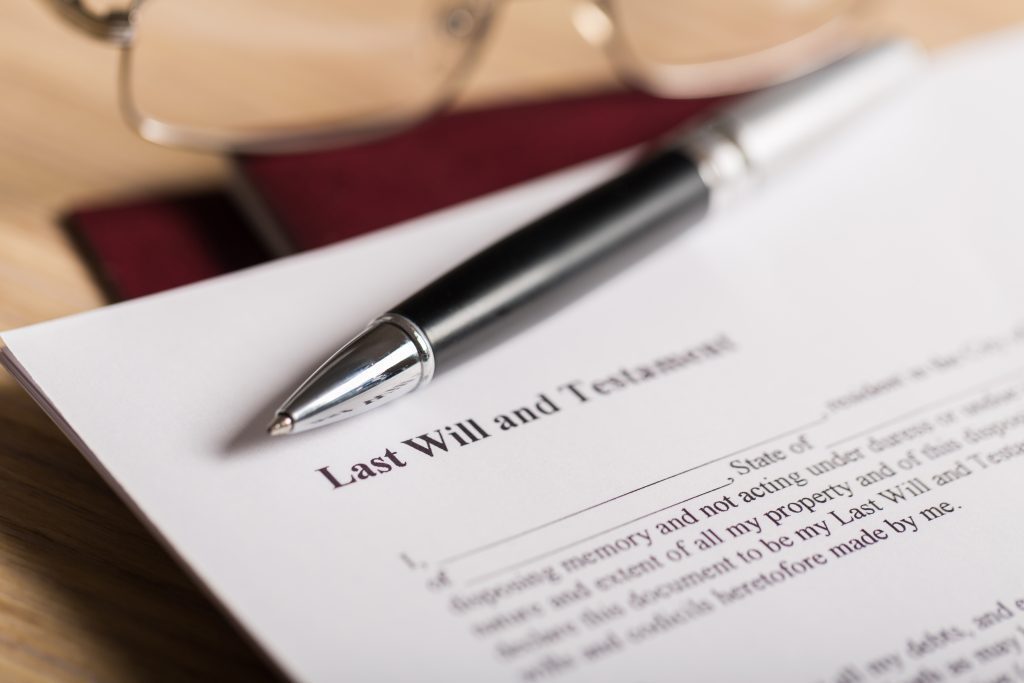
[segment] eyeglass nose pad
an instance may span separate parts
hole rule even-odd
[[[602,0],[581,0],[574,4],[571,15],[571,21],[577,32],[586,42],[595,47],[604,47],[611,41],[614,31],[614,22],[611,15],[611,11],[606,2]]]
[[[485,12],[480,2],[472,0],[466,0],[445,5],[439,8],[439,21],[441,28],[445,35],[454,40],[463,40],[468,39],[481,30],[485,23]]]

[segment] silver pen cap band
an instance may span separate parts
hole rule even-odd
[[[372,321],[371,326],[379,323],[394,325],[404,332],[416,347],[418,351],[421,364],[421,377],[418,386],[423,387],[432,380],[435,369],[435,358],[432,346],[426,335],[419,326],[404,316],[396,313],[388,313]]]
[[[713,205],[725,204],[740,189],[788,162],[805,149],[812,146],[869,106],[906,83],[920,71],[925,61],[923,53],[914,43],[904,40],[887,40],[867,46],[823,68],[794,80],[745,96],[712,117],[703,124],[685,131],[678,139],[678,143],[697,164],[702,178],[711,190]]]

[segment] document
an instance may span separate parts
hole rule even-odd
[[[950,52],[908,88],[745,198],[558,314],[395,403],[336,426],[273,441],[263,431],[274,408],[312,367],[377,314],[476,249],[622,167],[623,158],[609,159],[373,235],[208,282],[4,334],[3,361],[156,535],[288,678],[298,681],[805,681],[826,683],[1024,681],[1024,200],[1020,172],[1024,151],[1024,35],[1017,31]]]

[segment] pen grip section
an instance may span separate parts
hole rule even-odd
[[[699,220],[708,211],[709,191],[691,160],[676,148],[658,152],[635,167],[486,248],[391,310],[418,324],[432,344],[438,369],[443,370],[510,336],[567,305]]]

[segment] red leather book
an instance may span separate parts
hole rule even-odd
[[[219,189],[187,194],[178,194],[82,207],[64,217],[64,228],[109,300],[115,301],[137,297],[193,282],[259,263],[271,257],[260,241],[255,238],[250,225],[229,194]]]
[[[68,229],[111,298],[125,300],[257,263],[271,256],[321,246],[433,211],[599,156],[654,139],[708,107],[709,101],[662,100],[635,93],[617,92],[558,100],[520,104],[448,114],[398,135],[355,147],[295,155],[235,158],[236,182],[230,197],[222,192],[163,198],[78,210],[66,217]]]
[[[393,224],[658,137],[709,106],[710,100],[667,100],[629,92],[614,92],[559,100],[525,103],[448,114],[392,137],[351,148],[282,156],[243,156],[235,159],[237,188],[242,205],[273,251],[284,253],[313,248]]]

